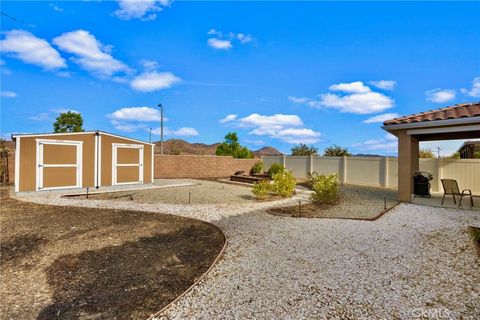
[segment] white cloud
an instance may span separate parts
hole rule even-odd
[[[169,128],[164,128],[164,134],[167,136],[179,136],[186,137],[193,136],[197,136],[200,134],[199,133],[196,129],[189,127],[183,127],[176,130],[173,130]],[[155,130],[154,131],[158,134],[160,134],[159,129]]]
[[[393,90],[398,82],[391,80],[380,80],[378,81],[371,81],[368,83],[380,89],[389,90]]]
[[[367,114],[385,111],[393,106],[394,101],[389,97],[377,92],[368,92],[366,93],[357,93],[344,96],[328,93],[320,95],[320,100],[318,103],[322,106],[338,109],[340,112],[360,114]]]
[[[7,98],[14,98],[18,96],[17,93],[16,93],[12,91],[1,91],[0,95],[2,96],[0,97]]]
[[[383,138],[379,139],[373,139],[358,143],[352,144],[351,147],[359,150],[362,152],[370,152],[393,153],[397,153],[398,149],[398,143],[396,137],[388,133]]]
[[[230,40],[224,40],[216,38],[209,38],[207,42],[209,46],[215,49],[223,50],[227,50],[231,48],[232,48],[232,44]]]
[[[143,122],[160,121],[161,119],[161,115],[159,110],[149,107],[127,107],[119,109],[108,115],[109,118],[118,121],[139,121]]]
[[[252,35],[248,34],[238,33],[236,36],[239,41],[243,44],[245,44],[253,41],[254,39]]]
[[[461,92],[472,97],[480,97],[480,77],[475,77],[472,82],[472,88],[470,89],[461,89]]]
[[[178,129],[171,129],[167,127],[164,127],[164,135],[167,136],[174,136],[181,137],[179,136],[185,137],[198,136],[199,132],[194,128],[190,127],[182,127]],[[156,128],[152,130],[152,134],[160,135],[161,133],[161,128]]]
[[[273,115],[261,115],[255,113],[240,119],[235,115],[230,115],[221,120],[229,119],[229,121],[236,120],[232,125],[238,128],[250,129],[249,134],[256,136],[266,136],[270,138],[279,140],[286,143],[315,143],[319,141],[321,136],[320,133],[310,129],[302,127],[304,124],[300,117],[296,115],[277,114]]]
[[[65,60],[60,56],[59,52],[52,47],[46,40],[37,37],[28,31],[20,30],[13,30],[5,32],[5,39],[0,41],[0,45],[1,51],[6,53],[26,63],[39,66],[47,70],[51,70],[66,67]]]
[[[275,137],[279,138],[283,142],[292,144],[303,143],[310,144],[318,142],[322,134],[311,129],[303,128],[287,128],[289,129],[280,130],[276,133]]]
[[[147,125],[143,123],[131,123],[119,121],[112,119],[111,122],[112,124],[117,130],[125,132],[133,132],[137,131],[141,129],[147,129]]]
[[[243,127],[256,127],[259,129],[280,129],[287,126],[299,126],[303,125],[303,122],[299,116],[295,115],[276,114],[270,116],[264,115],[260,115],[255,113],[243,118],[238,120],[239,125]]]
[[[145,59],[140,61],[145,70],[149,71],[154,70],[158,67],[158,62],[154,60]]]
[[[362,81],[355,81],[357,82],[333,84],[329,88],[329,90],[334,91],[338,91],[350,93],[364,93],[371,92],[371,90],[369,87],[364,85]]]
[[[51,115],[49,113],[43,112],[45,113],[40,113],[36,115],[30,116],[29,119],[35,121],[48,121],[52,119]]]
[[[72,60],[80,65],[87,70],[101,77],[109,77],[118,72],[131,72],[130,68],[122,62],[112,57],[110,53],[112,48],[111,46],[106,46],[96,39],[90,32],[83,30],[77,30],[65,33],[53,39],[53,43],[63,51],[67,52],[75,56]]]
[[[134,132],[140,130],[148,130],[152,126],[152,122],[160,123],[161,119],[161,114],[159,109],[148,107],[127,107],[116,110],[112,113],[107,115],[112,125],[118,130],[126,132]],[[182,131],[175,131],[176,135],[185,135],[183,136],[194,135],[191,130],[189,133],[185,127]],[[153,129],[152,133],[158,134],[160,133],[159,129]],[[164,117],[164,123],[170,120],[166,117]],[[165,130],[169,130],[167,127]]]
[[[225,123],[230,122],[236,120],[238,115],[236,114],[230,114],[228,115],[224,118],[218,121],[221,123]]]
[[[181,81],[181,79],[170,72],[165,72],[147,71],[134,78],[131,82],[130,85],[133,89],[144,92],[150,92],[164,89],[168,88]]]
[[[64,9],[59,7],[56,5],[52,3],[49,3],[49,6],[55,11],[59,12],[63,12],[64,10]]]
[[[426,98],[429,101],[436,103],[442,103],[450,101],[456,98],[456,92],[455,90],[447,89],[442,89],[438,88],[436,89],[430,90],[425,92]]]
[[[320,108],[324,107],[337,109],[341,112],[360,114],[368,114],[382,112],[389,108],[393,107],[394,101],[393,99],[381,93],[371,91],[369,87],[364,85],[364,83],[360,81],[355,82],[334,84],[329,87],[330,90],[344,92],[344,95],[333,93],[328,93],[320,94],[318,99],[314,99],[302,97],[298,97],[290,96],[288,99],[296,103],[304,104],[313,108]]]
[[[247,44],[256,40],[251,34],[240,33],[236,33],[230,32],[226,34],[222,32],[215,29],[210,29],[207,34],[214,37],[208,39],[207,44],[214,49],[225,50],[231,49],[233,46],[233,41],[243,45]]]
[[[206,33],[209,35],[213,35],[219,37],[223,37],[223,33],[219,31],[218,31],[215,29],[211,29]]]
[[[288,99],[289,100],[295,103],[299,103],[301,104],[306,103],[311,100],[309,98],[301,97],[289,96]]]
[[[117,0],[120,8],[113,13],[118,17],[123,20],[140,19],[144,21],[147,21],[156,19],[156,13],[160,11],[165,7],[171,4],[171,0],[159,0],[161,1],[153,0]]]
[[[381,114],[376,116],[370,117],[370,118],[363,121],[363,123],[383,123],[383,122],[391,119],[396,118],[400,116],[398,113],[387,113],[385,114]]]

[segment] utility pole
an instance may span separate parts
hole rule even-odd
[[[164,109],[162,104],[159,104],[158,107],[160,108],[161,116],[161,133],[160,150],[160,154],[162,155],[164,154],[163,145],[163,123],[164,119],[163,114]]]
[[[437,147],[437,155],[439,159],[440,157],[440,152],[441,148],[437,146],[436,149]]]
[[[149,131],[149,141],[151,144],[151,137],[152,129],[150,126]]]

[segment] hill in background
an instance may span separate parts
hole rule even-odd
[[[217,148],[220,143],[209,144],[199,143],[190,143],[184,140],[180,139],[171,139],[164,141],[164,154],[171,155],[214,155]],[[267,146],[255,151],[252,151],[256,157],[266,156],[273,155],[282,155],[282,153],[276,149],[272,147]],[[158,140],[155,144],[155,153],[160,153],[160,143]]]

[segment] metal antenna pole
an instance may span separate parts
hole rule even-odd
[[[158,107],[160,107],[161,115],[161,137],[160,150],[160,154],[162,155],[164,154],[163,141],[163,123],[164,119],[163,114],[164,109],[162,104],[159,104]]]
[[[152,128],[149,128],[149,141],[151,144],[151,138]]]

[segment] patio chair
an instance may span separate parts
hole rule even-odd
[[[463,189],[461,193],[457,182],[457,181],[453,179],[441,179],[442,187],[443,185],[444,192],[441,204],[443,205],[446,196],[448,195],[452,195],[453,197],[454,204],[456,204],[456,196],[460,197],[459,198],[459,201],[458,208],[463,208],[462,205],[462,201],[464,196],[469,196],[470,198],[470,207],[472,208],[474,204],[473,203],[473,198],[472,191],[469,189]]]

